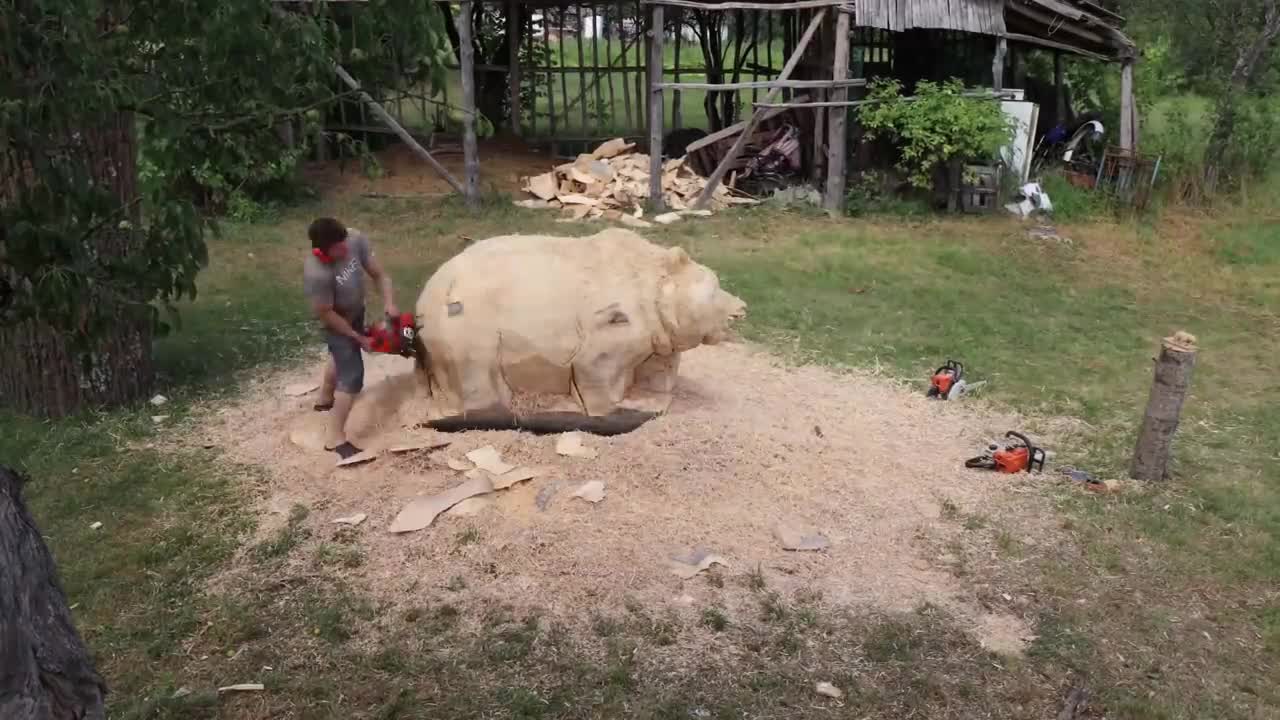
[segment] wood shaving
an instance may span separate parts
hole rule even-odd
[[[597,457],[597,453],[594,449],[583,446],[583,435],[578,432],[571,432],[560,435],[556,443],[556,452],[560,455],[588,459],[593,459]]]
[[[364,522],[367,518],[367,513],[357,513],[350,516],[335,518],[333,521],[334,524],[340,524],[352,526],[357,526]]]
[[[434,496],[415,499],[402,509],[388,529],[390,533],[400,533],[417,531],[430,526],[437,516],[460,502],[474,496],[492,492],[493,488],[489,480],[483,477],[470,480],[443,493]]]
[[[480,469],[495,475],[501,475],[515,468],[515,466],[504,462],[498,452],[491,446],[486,446],[466,453],[466,457]]]
[[[572,497],[579,498],[594,504],[601,502],[605,496],[605,484],[597,479],[584,484],[573,493]]]

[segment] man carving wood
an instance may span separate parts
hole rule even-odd
[[[372,352],[372,341],[365,331],[365,271],[377,282],[383,299],[386,314],[393,317],[399,314],[395,305],[391,278],[377,260],[370,240],[360,231],[348,228],[336,218],[324,217],[314,220],[308,230],[313,252],[304,260],[304,288],[314,314],[321,323],[329,355],[321,385],[320,400],[315,406],[316,411],[331,411],[324,449],[336,452],[344,460],[362,451],[346,438],[346,423],[356,397],[363,390],[364,377],[363,351]]]

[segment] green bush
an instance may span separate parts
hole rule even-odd
[[[1000,104],[990,99],[966,96],[962,81],[954,79],[941,83],[922,81],[917,84],[915,97],[901,96],[901,85],[895,78],[871,82],[868,95],[869,104],[860,106],[858,113],[869,140],[887,137],[900,144],[901,156],[899,165],[912,185],[919,188],[930,188],[935,168],[953,161],[985,161],[996,158],[1000,150],[1011,142],[1015,127],[1014,121],[1003,113]]]

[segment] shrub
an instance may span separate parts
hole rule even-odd
[[[934,169],[955,160],[992,159],[1012,140],[1015,126],[1013,120],[1004,114],[999,104],[990,99],[966,96],[963,84],[957,78],[942,83],[918,82],[915,97],[903,97],[898,80],[875,80],[869,87],[868,104],[860,107],[859,116],[868,138],[889,137],[900,144],[901,156],[898,167],[905,172],[910,183],[919,188],[931,187]]]

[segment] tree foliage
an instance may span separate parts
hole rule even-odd
[[[963,82],[955,79],[940,83],[919,81],[914,97],[902,97],[900,82],[894,79],[875,80],[869,85],[867,99],[870,103],[859,108],[860,119],[870,138],[889,137],[899,143],[901,156],[898,167],[907,173],[911,184],[921,188],[930,188],[934,169],[953,160],[991,159],[1012,140],[1014,122],[1004,114],[999,104],[989,99],[966,96]]]
[[[413,80],[438,85],[442,79],[441,51],[448,46],[439,12],[429,0],[374,0],[359,5],[346,20],[318,2],[299,12],[282,12],[269,0],[0,0],[0,167],[7,176],[0,184],[0,321],[10,323],[35,318],[58,329],[88,334],[107,330],[122,304],[150,312],[159,330],[166,329],[157,307],[196,294],[195,278],[207,260],[204,235],[212,226],[200,203],[209,189],[228,190],[289,174],[295,160],[278,136],[280,123],[315,121],[308,111],[331,103],[346,90],[337,86],[331,63],[340,58],[359,79],[375,87],[403,68]],[[80,148],[83,136],[122,121],[136,123],[144,169],[137,199],[124,203],[98,180],[104,167]]]

